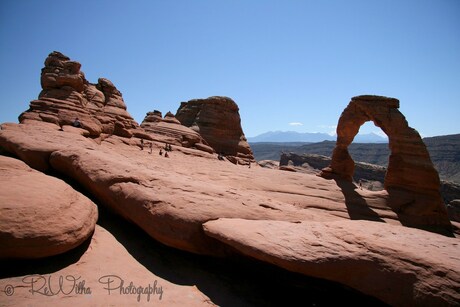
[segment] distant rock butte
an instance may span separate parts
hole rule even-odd
[[[182,102],[176,114],[176,118],[184,125],[199,133],[206,141],[217,153],[221,153],[226,156],[234,163],[238,162],[244,164],[254,161],[253,153],[247,141],[242,129],[238,106],[233,100],[227,97],[214,96],[206,99],[196,99],[186,102]]]
[[[341,114],[337,128],[337,141],[334,149],[330,166],[323,169],[321,176],[328,178],[335,175],[351,182],[355,164],[348,151],[348,146],[352,143],[353,139],[357,134],[361,125],[368,121],[372,121],[388,135],[389,139],[390,154],[387,172],[385,178],[384,185],[389,194],[388,205],[405,221],[405,225],[409,225],[449,231],[451,226],[448,217],[447,211],[439,191],[440,187],[440,180],[437,172],[433,165],[426,147],[417,131],[409,126],[404,116],[399,111],[399,100],[386,97],[365,95],[352,98],[350,103]]]

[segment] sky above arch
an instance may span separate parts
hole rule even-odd
[[[148,111],[176,112],[181,101],[218,95],[231,97],[239,104],[245,136],[254,136],[267,131],[333,132],[341,113],[353,96],[371,94],[400,98],[400,110],[406,117],[410,125],[424,136],[430,136],[460,133],[460,0],[307,1],[235,0],[101,1],[1,0],[0,5],[0,122],[16,122],[19,114],[27,109],[30,101],[37,98],[40,91],[40,71],[48,54],[54,50],[59,51],[82,64],[82,70],[90,82],[96,83],[99,77],[109,78],[122,93],[130,114],[140,123]],[[360,130],[364,133],[380,130],[369,123]]]

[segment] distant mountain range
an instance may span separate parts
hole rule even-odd
[[[293,131],[271,131],[259,135],[254,137],[247,137],[248,141],[252,143],[262,142],[266,143],[267,142],[296,142],[313,143],[325,141],[335,141],[337,136],[324,133],[301,133]],[[354,142],[357,143],[387,143],[388,139],[377,134],[373,133],[367,134],[359,134],[355,137]]]

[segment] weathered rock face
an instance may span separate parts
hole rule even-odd
[[[225,97],[216,97],[218,96],[205,99],[195,99],[187,102],[183,102],[176,113],[176,118],[184,125],[199,133],[214,150],[227,156],[237,157],[234,160],[244,164],[250,161],[254,161],[253,153],[244,135],[241,125],[241,121],[237,104],[232,99]]]
[[[439,191],[440,187],[440,182],[438,174],[433,165],[426,147],[417,131],[409,126],[405,118],[399,111],[399,100],[380,96],[359,96],[353,98],[340,117],[337,128],[337,140],[330,166],[322,171],[324,178],[335,174],[351,182],[354,170],[354,162],[348,151],[348,147],[356,136],[361,125],[368,121],[373,121],[375,125],[381,128],[389,136],[389,145],[391,152],[387,171],[384,182],[385,188],[390,193],[389,205],[399,214],[405,217],[408,225],[419,227],[431,225],[437,225],[443,228],[449,229],[450,225],[446,210]]]
[[[155,111],[147,113],[141,125],[142,128],[151,135],[160,135],[167,138],[166,141],[173,145],[177,145],[189,148],[196,148],[210,153],[214,153],[214,151],[206,142],[199,133],[181,124],[170,111],[167,113],[163,119],[162,114],[160,111],[155,110]]]
[[[41,82],[42,90],[37,100],[31,101],[29,109],[20,115],[19,121],[35,120],[53,123],[61,126],[72,125],[77,117],[83,130],[87,130],[92,137],[97,137],[102,133],[130,137],[138,125],[127,111],[121,94],[109,80],[100,77],[97,84],[89,83],[80,69],[81,64],[54,50],[47,58],[41,74]]]
[[[283,221],[262,221],[235,219],[218,219],[203,224],[205,233],[235,248],[244,254],[273,264],[292,271],[339,282],[378,298],[391,306],[453,306],[458,304],[460,297],[460,263],[457,256],[460,250],[457,238],[450,238],[419,230],[366,221],[353,221],[317,222],[305,221],[297,223],[291,223]],[[414,258],[418,258],[417,263],[413,262]],[[433,246],[442,247],[433,250]]]
[[[38,258],[50,256],[66,252],[76,247],[82,243],[93,233],[98,215],[97,206],[85,196],[77,192],[63,181],[31,169],[22,161],[4,156],[0,156],[0,222],[0,258]]]

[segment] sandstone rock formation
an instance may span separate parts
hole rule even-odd
[[[77,117],[83,130],[87,130],[92,137],[96,137],[103,133],[131,137],[138,125],[127,111],[121,94],[109,80],[100,77],[97,84],[92,84],[87,81],[84,74],[80,69],[81,64],[54,50],[47,58],[41,74],[41,82],[42,90],[37,100],[31,101],[29,110],[22,113],[19,118],[20,122],[35,120],[53,123],[60,126],[73,125]]]
[[[196,99],[181,103],[181,105],[176,114],[176,118],[184,125],[199,133],[216,152],[231,157],[232,161],[244,164],[254,160],[252,151],[244,135],[241,125],[241,121],[237,104],[232,99],[225,97],[216,97],[218,96],[205,99]]]
[[[204,229],[207,234],[235,248],[244,254],[276,265],[292,271],[336,281],[378,298],[391,306],[426,306],[457,305],[460,291],[460,263],[458,256],[460,249],[457,239],[440,236],[432,233],[385,224],[365,221],[310,222],[292,223],[280,221],[261,221],[234,219],[220,219],[204,223]],[[443,247],[434,250],[433,246]],[[418,258],[417,263],[413,262],[414,258]]]
[[[127,142],[136,142],[132,139],[124,139],[113,136],[106,139],[100,145],[78,134],[59,130],[55,125],[43,123],[39,125],[35,124],[3,124],[0,133],[0,146],[6,151],[38,169],[62,173],[79,183],[104,205],[131,221],[137,224],[154,238],[170,246],[197,253],[219,255],[220,251],[201,233],[201,224],[209,220],[225,216],[243,218],[256,217],[262,219],[293,220],[305,219],[310,220],[321,219],[322,213],[314,215],[306,209],[310,206],[328,208],[325,212],[329,218],[348,217],[347,209],[344,205],[344,196],[336,184],[314,176],[307,183],[301,175],[274,175],[261,168],[246,168],[230,165],[234,170],[222,167],[222,162],[207,154],[202,157],[194,157],[192,161],[189,153],[183,153],[181,147],[172,152],[170,159],[150,155]],[[396,222],[397,216],[387,208],[382,208],[382,218],[388,217]],[[311,191],[311,187],[317,187],[327,185],[327,190]],[[330,201],[326,202],[319,196],[325,197]]]
[[[291,221],[306,220],[334,220],[338,218],[367,219],[399,223],[399,217],[386,204],[389,195],[384,192],[370,195],[368,191],[357,191],[316,176],[305,178],[305,174],[291,173],[273,175],[272,170],[260,168],[222,167],[222,163],[210,155],[190,156],[196,150],[178,147],[168,159],[152,156],[133,145],[134,139],[124,139],[113,136],[106,139],[100,145],[78,134],[58,130],[55,125],[5,124],[0,131],[0,147],[37,168],[62,173],[76,181],[104,205],[137,224],[154,238],[170,246],[197,253],[210,254],[220,254],[219,250],[200,231],[201,224],[209,220],[224,217],[287,220]]]
[[[160,111],[155,110],[155,111],[147,113],[141,125],[142,128],[151,135],[160,135],[168,139],[165,139],[168,143],[189,148],[196,148],[210,153],[214,153],[214,151],[206,142],[199,133],[181,124],[170,111],[167,113],[163,119],[162,114]]]
[[[348,151],[348,147],[358,132],[361,125],[368,121],[373,121],[375,125],[381,128],[389,136],[389,145],[391,152],[384,184],[390,196],[388,205],[392,207],[394,211],[398,213],[406,225],[418,227],[432,227],[450,231],[450,225],[446,210],[439,191],[440,185],[439,176],[432,163],[426,147],[417,131],[409,126],[405,118],[399,111],[399,103],[397,99],[378,96],[358,96],[353,98],[340,117],[337,128],[337,142],[333,153],[331,165],[322,171],[322,176],[327,177],[336,175],[351,182],[354,170],[354,162]]]
[[[31,169],[22,161],[0,155],[0,217],[0,258],[38,258],[50,256],[66,252],[81,244],[91,235],[94,229],[98,215],[97,206],[86,197],[76,191],[63,181]]]
[[[336,281],[392,304],[449,304],[460,301],[459,284],[458,238],[450,238],[401,225],[427,225],[426,219],[434,217],[430,199],[419,193],[420,185],[411,190],[390,184],[386,190],[375,192],[357,189],[353,183],[340,179],[330,180],[298,172],[286,172],[258,167],[249,168],[222,162],[199,147],[208,144],[217,152],[224,152],[235,164],[248,163],[254,159],[242,131],[236,104],[230,98],[214,97],[182,103],[176,118],[169,112],[163,119],[160,112],[149,113],[141,128],[126,115],[126,107],[119,92],[108,80],[100,79],[98,85],[88,84],[77,63],[60,54],[54,53],[46,61],[42,76],[43,91],[37,103],[32,102],[31,109],[21,115],[21,124],[3,124],[0,128],[0,154],[19,158],[34,169],[66,179],[97,202],[102,211],[106,208],[138,227],[137,231],[173,248],[197,254],[232,258],[237,254],[257,258],[303,274]],[[149,254],[132,248],[132,238],[119,235],[129,228],[116,225],[110,230],[117,234],[116,239],[97,226],[92,241],[62,256],[65,261],[57,271],[45,266],[42,272],[87,273],[88,282],[96,283],[101,274],[133,275],[134,282],[144,285],[159,272],[166,277],[159,282],[169,286],[167,305],[208,305],[207,297],[195,289],[168,285],[167,279],[183,286],[185,279],[177,278],[177,271],[171,272],[158,267],[150,261]],[[160,149],[166,141],[176,145],[169,158],[152,154],[140,146],[140,137],[148,139],[152,148]],[[11,229],[23,231],[30,214],[2,216],[1,226],[19,223]],[[78,229],[94,224],[92,215],[81,217],[83,210],[71,217],[61,216]],[[127,296],[103,299],[95,293],[93,304],[132,304]],[[66,189],[61,180],[48,184],[60,189],[42,198],[48,202],[58,202]],[[12,305],[27,305],[33,298],[20,286]],[[399,137],[391,143],[396,155],[409,150],[400,141],[407,135],[394,132]],[[28,186],[27,179],[22,180],[34,196],[38,186],[41,192],[49,190],[46,179],[27,177],[46,184]],[[23,279],[23,273],[0,278],[0,289]],[[9,183],[4,183],[7,201],[24,198],[22,191],[10,195]],[[74,296],[56,300],[60,305],[80,303]],[[68,235],[71,230],[59,228],[58,238]],[[71,127],[74,116],[80,118],[81,127]],[[460,235],[460,224],[453,222],[454,235]],[[404,121],[396,120],[399,131],[405,131]],[[32,241],[26,241],[24,248],[35,248]],[[68,205],[54,207],[54,215]],[[50,239],[43,244],[53,247],[56,242]],[[154,241],[149,238],[142,247],[146,248]],[[40,304],[50,304],[47,298],[39,299]],[[213,283],[205,282],[203,288],[215,287]],[[381,116],[368,115],[378,123]],[[16,203],[13,209],[19,211],[22,207]],[[28,173],[47,176],[27,169]],[[129,253],[114,241],[121,242]],[[19,182],[9,178],[6,182]]]

